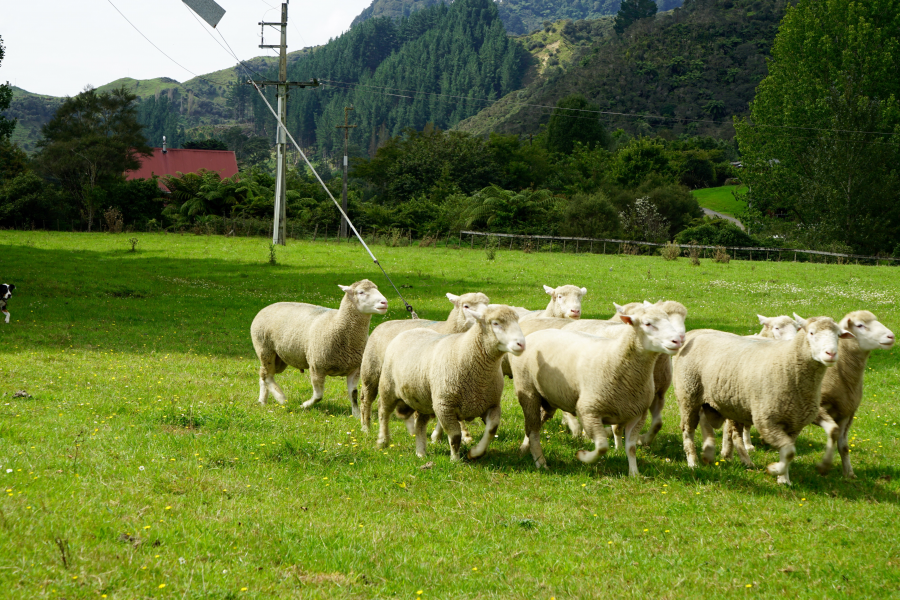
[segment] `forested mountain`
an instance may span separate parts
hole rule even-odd
[[[541,28],[545,23],[567,19],[572,20],[596,19],[601,17],[614,15],[618,12],[621,0],[505,0],[497,2],[500,18],[508,33],[518,35],[526,34]],[[378,17],[388,17],[394,19],[409,16],[417,11],[445,1],[446,0],[373,0],[371,4],[353,21],[353,25]],[[682,0],[655,0],[660,11],[666,11],[682,5]]]
[[[327,152],[342,144],[343,133],[334,126],[344,123],[344,107],[354,106],[351,120],[359,126],[352,135],[359,147],[370,149],[406,128],[423,129],[429,122],[443,130],[476,113],[485,105],[519,88],[530,57],[521,45],[508,37],[499,18],[496,5],[490,0],[457,0],[452,4],[437,4],[396,21],[384,17],[367,20],[289,67],[289,80],[301,81],[317,78],[325,84],[321,87],[294,90],[288,106],[288,128],[302,136],[302,143],[315,144]],[[265,127],[272,131],[274,120],[257,95],[252,99],[257,131]]]
[[[496,131],[511,133],[534,133],[549,117],[549,109],[559,99],[575,93],[581,94],[605,111],[646,117],[607,115],[604,120],[608,129],[622,128],[632,133],[662,132],[699,134],[730,138],[734,133],[729,117],[746,113],[757,86],[767,72],[766,62],[781,19],[790,0],[687,0],[682,7],[667,14],[637,22],[621,36],[611,36],[580,49],[581,54],[568,69],[548,68],[524,90],[518,91],[458,126],[462,130],[477,133]],[[569,26],[577,34],[577,23]]]

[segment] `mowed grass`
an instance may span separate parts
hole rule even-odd
[[[726,215],[735,217],[746,210],[746,203],[736,199],[733,192],[739,189],[744,190],[747,186],[729,185],[720,187],[699,189],[692,191],[700,206]]]
[[[278,266],[269,266],[267,240],[139,234],[138,252],[130,253],[126,235],[0,232],[1,282],[16,283],[9,325],[0,324],[0,490],[0,580],[9,598],[486,598],[885,597],[900,594],[898,350],[873,352],[865,378],[865,399],[852,430],[852,457],[858,481],[843,481],[839,466],[824,478],[814,471],[826,440],[821,428],[809,427],[800,437],[789,488],[780,486],[763,469],[777,454],[763,444],[752,456],[758,468],[748,471],[736,459],[690,470],[685,463],[675,403],[670,390],[662,432],[651,448],[638,449],[639,478],[628,478],[625,455],[614,450],[592,467],[578,462],[574,452],[590,445],[565,433],[558,417],[547,424],[544,445],[551,470],[540,472],[517,450],[523,434],[522,414],[508,381],[504,394],[502,427],[484,459],[452,464],[446,443],[430,447],[428,459],[418,459],[401,422],[392,422],[393,446],[380,451],[351,416],[341,379],[329,379],[324,402],[305,412],[298,405],[312,394],[307,375],[291,368],[278,378],[289,398],[287,407],[257,405],[257,364],[247,331],[256,311],[275,301],[296,300],[337,307],[341,296],[337,286],[370,277],[389,298],[390,312],[372,322],[406,317],[401,302],[359,245],[294,242],[278,251]],[[725,265],[646,257],[500,252],[488,262],[484,250],[374,247],[376,254],[422,318],[443,318],[451,307],[443,294],[485,291],[493,301],[540,308],[548,301],[540,285],[585,285],[584,318],[608,318],[614,302],[675,298],[689,307],[688,328],[712,327],[742,334],[758,331],[756,313],[842,316],[854,309],[869,308],[889,327],[900,330],[898,271],[884,267],[734,261]]]

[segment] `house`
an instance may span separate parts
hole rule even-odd
[[[238,173],[238,169],[235,153],[231,151],[183,149],[167,149],[164,141],[163,148],[154,148],[151,156],[141,158],[142,162],[140,169],[124,173],[127,181],[141,178],[148,179],[155,175],[160,177],[168,175],[175,175],[179,172],[184,173],[198,172],[202,169],[217,172],[223,178],[230,177]],[[160,180],[159,186],[162,190],[168,191]]]

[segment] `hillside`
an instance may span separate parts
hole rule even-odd
[[[608,129],[622,128],[634,134],[660,133],[664,135],[701,134],[729,138],[735,133],[730,123],[732,115],[746,114],[757,85],[766,74],[766,61],[787,2],[783,0],[689,0],[683,7],[633,25],[622,37],[608,36],[594,43],[579,45],[571,67],[560,65],[546,69],[523,90],[518,90],[456,127],[460,130],[482,134],[492,131],[520,134],[534,132],[549,119],[550,109],[559,99],[571,94],[582,94],[605,111],[646,117],[607,115],[603,119]]]
[[[528,34],[542,28],[547,23],[563,20],[583,20],[615,15],[619,11],[620,0],[505,0],[497,3],[500,18],[507,32],[514,35]],[[374,0],[353,22],[353,26],[370,18],[385,17],[396,19],[409,16],[419,10],[438,4],[445,0]],[[682,5],[682,0],[655,0],[660,11],[666,11]]]

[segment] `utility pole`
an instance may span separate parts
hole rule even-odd
[[[286,107],[289,87],[315,87],[319,85],[316,79],[310,82],[287,82],[287,46],[286,37],[288,13],[288,5],[286,0],[281,7],[281,22],[260,22],[261,30],[266,26],[280,26],[280,45],[270,45],[260,44],[260,48],[280,48],[279,73],[279,79],[275,81],[255,81],[249,82],[260,86],[271,85],[277,85],[277,112],[279,121],[283,124],[286,119]],[[279,124],[276,136],[276,183],[273,235],[272,244],[285,245],[286,231],[286,155],[287,137],[284,128]]]
[[[357,127],[357,125],[349,125],[349,111],[354,110],[353,106],[345,107],[345,124],[342,126],[337,124],[336,128],[344,130],[344,145],[343,168],[342,199],[342,209],[346,215],[348,209],[347,192],[348,164],[348,141],[350,129]],[[342,215],[339,235],[341,239],[346,239],[348,235],[348,224],[346,219]]]

